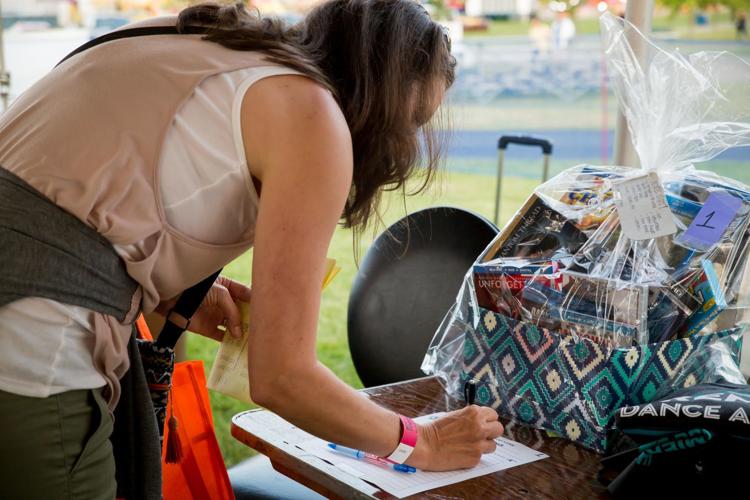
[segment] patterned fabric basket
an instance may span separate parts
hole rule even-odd
[[[528,425],[554,432],[595,451],[604,452],[607,448],[607,435],[617,411],[622,406],[646,403],[680,388],[717,380],[721,376],[710,360],[717,349],[722,349],[738,363],[741,344],[741,329],[737,328],[708,335],[695,336],[661,343],[609,350],[588,339],[576,342],[557,333],[480,308],[476,327],[467,331],[464,342],[462,380],[474,379],[477,383],[476,403],[495,408],[498,412]]]

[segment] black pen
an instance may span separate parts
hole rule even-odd
[[[476,393],[476,382],[474,379],[470,379],[465,382],[464,389],[464,396],[467,406],[474,404]]]

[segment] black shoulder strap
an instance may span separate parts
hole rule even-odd
[[[156,341],[157,346],[174,348],[182,333],[189,328],[191,318],[197,310],[221,271],[221,269],[197,284],[185,290],[178,299],[175,305],[166,316],[166,321]]]
[[[174,348],[182,333],[188,329],[191,319],[221,271],[220,269],[194,286],[185,290],[178,299],[175,305],[166,316],[166,321],[156,341],[158,346]],[[205,34],[208,30],[198,27],[188,27],[180,31],[174,26],[156,26],[125,29],[108,33],[98,37],[80,46],[63,58],[58,65],[70,58],[82,52],[100,44],[120,39],[142,36],[192,34]]]
[[[140,27],[124,29],[110,32],[89,41],[75,49],[63,58],[57,65],[78,54],[95,46],[108,42],[121,39],[134,37],[160,35],[175,35],[206,34],[208,30],[202,27],[188,26],[179,31],[177,30],[176,26],[151,26],[147,27]]]

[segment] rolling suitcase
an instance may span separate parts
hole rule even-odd
[[[545,182],[549,176],[549,159],[552,153],[553,147],[552,143],[546,139],[524,136],[502,135],[498,142],[498,156],[495,201],[493,222],[497,225],[499,224],[500,198],[504,168],[505,152],[509,144],[515,144],[529,146],[537,146],[542,149],[543,157],[543,165],[542,182]]]

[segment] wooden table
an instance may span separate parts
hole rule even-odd
[[[423,493],[417,498],[555,498],[607,498],[606,489],[595,480],[599,469],[599,456],[563,439],[548,437],[543,431],[506,423],[506,436],[547,454],[549,458]],[[262,409],[237,414],[232,420],[232,436],[270,458],[274,469],[327,497],[340,498],[393,498],[392,496],[296,447],[293,436],[284,436],[258,425],[257,421],[267,417]],[[446,396],[436,378],[430,377],[367,389],[362,392],[384,407],[412,417],[437,412],[457,409],[461,405]]]

